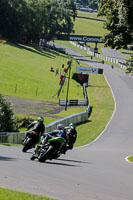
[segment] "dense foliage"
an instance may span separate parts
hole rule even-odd
[[[133,56],[131,56],[129,60],[128,59],[126,63],[127,69],[127,70],[129,73],[133,72]]]
[[[17,121],[12,109],[10,102],[8,102],[8,101],[5,97],[0,94],[0,132],[8,132],[17,131]]]
[[[72,0],[20,0],[1,0],[0,3],[0,37],[4,37],[10,39],[8,40],[17,41],[23,39],[23,38],[28,41],[38,41],[43,36],[45,40],[49,40],[55,35],[61,33],[69,33],[73,32],[73,20],[75,19],[76,15],[76,7],[74,2],[76,1]]]
[[[76,3],[80,3],[79,4],[84,7],[86,6],[89,6],[89,8],[96,9],[98,8],[98,4],[97,1],[99,0],[76,0]]]
[[[105,37],[106,46],[107,45],[111,47],[117,49],[124,48],[133,41],[133,1],[131,0],[116,0],[118,1],[112,0],[98,0],[99,6],[99,15],[103,15],[106,16],[107,19],[105,25],[105,30],[106,28],[109,32]]]
[[[99,0],[88,0],[89,6],[91,8],[95,10],[96,9],[98,9],[98,2],[97,1]]]

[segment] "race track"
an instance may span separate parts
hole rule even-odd
[[[31,161],[30,157],[33,151],[32,149],[26,153],[22,153],[22,147],[16,147],[0,146],[0,187],[4,187],[27,192],[46,196],[61,200],[133,200],[133,165],[125,160],[125,157],[133,154],[133,78],[125,74],[123,71],[116,68],[112,69],[109,65],[103,64],[80,55],[68,49],[68,52],[80,61],[84,61],[90,64],[94,67],[103,68],[105,76],[110,86],[114,96],[115,102],[115,109],[113,114],[111,120],[99,138],[94,142],[83,147],[74,148],[72,151],[68,151],[66,155],[61,156],[60,159],[49,161],[45,163],[40,163],[37,161]]]

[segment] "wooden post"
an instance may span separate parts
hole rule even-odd
[[[36,90],[36,97],[38,94],[38,87]]]
[[[68,81],[67,90],[66,99],[65,112],[67,109],[67,105],[68,99],[69,85],[70,79],[71,67],[72,59],[71,62],[69,64],[69,72]]]
[[[15,90],[15,94],[17,91],[17,85],[16,83]]]

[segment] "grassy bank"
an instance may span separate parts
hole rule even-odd
[[[68,56],[60,54],[56,52],[44,51],[31,47],[23,46],[19,46],[11,44],[0,47],[0,62],[1,66],[0,79],[1,84],[0,91],[2,93],[5,95],[21,97],[37,100],[50,101],[54,101],[58,102],[58,98],[52,96],[57,92],[59,88],[59,74],[57,75],[50,71],[51,66],[54,66],[54,69],[58,69],[62,70],[62,64],[65,63],[65,66],[68,60]],[[103,75],[96,76],[94,75],[90,75],[90,80],[91,86],[87,90],[90,102],[92,108],[92,113],[87,123],[83,125],[79,125],[77,128],[78,132],[78,138],[75,146],[83,145],[88,143],[96,138],[104,128],[110,118],[113,111],[113,99],[109,88],[105,80]],[[83,94],[82,87],[72,79],[70,80],[69,95],[69,99],[83,99]],[[63,111],[59,113],[54,115],[57,119],[62,118],[69,115],[80,112],[85,111],[86,107],[68,107],[67,111],[63,110]],[[66,82],[61,93],[60,98],[65,98],[67,86],[67,82]],[[55,118],[51,118],[45,117],[45,123],[46,125],[53,121],[57,120]],[[76,70],[76,66],[77,64],[73,59],[72,64],[72,71],[71,76]],[[38,96],[35,95],[36,88],[38,88]],[[15,85],[17,85],[16,92],[15,91]],[[52,108],[47,107],[47,111]]]
[[[0,77],[0,93],[7,95],[32,99],[47,100],[57,101],[57,99],[53,97],[58,90],[60,86],[59,85],[59,77],[61,73],[64,74],[62,66],[63,63],[67,68],[67,61],[71,58],[66,55],[53,51],[45,50],[45,51],[35,48],[28,46],[20,45],[8,44],[0,47],[0,64],[1,68]],[[71,82],[74,93],[74,97],[77,98],[78,94],[75,88],[75,82],[73,81]],[[73,71],[75,68],[76,62],[73,60]],[[54,67],[55,72],[50,72],[51,67]],[[58,70],[58,75],[55,74],[56,70]]]
[[[128,159],[130,162],[133,162],[133,156],[129,156]]]
[[[92,108],[92,112],[90,118],[89,116],[89,121],[82,126],[80,126],[77,128],[78,132],[78,139],[76,143],[76,146],[84,145],[87,144],[95,139],[104,129],[109,120],[110,119],[114,109],[114,101],[112,97],[112,94],[103,75],[98,75],[92,74],[94,75],[90,75],[90,86],[87,90],[89,99],[90,99],[90,104]]]
[[[78,16],[82,17],[86,17],[94,19],[96,19],[100,20],[98,19],[102,20],[106,20],[107,19],[103,16],[98,16],[98,13],[96,12],[91,13],[87,12],[83,12],[78,10]]]
[[[53,200],[53,199],[46,197],[38,195],[28,194],[30,193],[18,192],[13,190],[2,188],[0,188],[0,199],[3,200]]]
[[[11,96],[22,97],[37,100],[49,101],[53,101],[58,102],[56,94],[59,88],[59,77],[62,72],[63,74],[62,64],[65,64],[65,68],[67,65],[67,61],[71,58],[66,55],[54,51],[44,50],[28,46],[21,45],[8,44],[0,47],[0,66],[1,64],[0,81],[1,85],[0,89],[0,93]],[[77,128],[78,132],[78,137],[77,141],[75,145],[78,146],[86,144],[95,139],[105,127],[112,114],[114,106],[112,95],[103,75],[96,76],[91,74],[90,79],[91,86],[87,90],[90,102],[92,108],[92,113],[87,123],[83,125],[79,125]],[[75,34],[96,35],[104,35],[105,31],[103,28],[103,22],[88,20],[81,19],[77,18],[75,22]],[[70,80],[69,95],[69,99],[83,99],[83,94],[82,87],[72,79]],[[54,115],[58,118],[62,118],[66,116],[84,111],[87,108],[83,107],[68,107],[67,111],[63,111]],[[66,82],[61,93],[60,98],[65,98],[66,96],[67,82]],[[76,66],[77,64],[73,59],[72,64],[72,71],[71,76],[76,70]],[[51,122],[55,120],[55,118],[45,118],[46,125]],[[51,66],[60,73],[58,75],[50,71]],[[67,45],[71,48],[73,47],[70,43],[61,41],[62,44]],[[20,112],[18,117],[24,117]],[[82,13],[82,15],[86,16],[86,13]],[[47,110],[52,108],[48,107],[47,106]],[[87,13],[87,15],[93,15],[88,13]]]

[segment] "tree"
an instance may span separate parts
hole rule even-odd
[[[9,39],[10,40],[16,40],[16,41],[20,38],[24,31],[24,26],[27,19],[25,13],[26,5],[27,5],[25,0],[21,0],[21,4],[19,0],[1,0],[0,3],[0,35]]]
[[[132,13],[133,7],[133,1],[131,0],[116,0],[118,1],[112,0],[98,0],[98,6],[99,4],[98,12],[99,10],[99,15],[103,15],[106,16],[106,20],[107,19],[104,25],[104,28],[108,30],[108,32],[105,36],[105,45],[114,48],[118,49],[127,47],[127,45],[131,43],[133,40],[133,22],[132,24],[133,18],[133,11]]]
[[[78,3],[83,6],[88,6],[88,0],[76,0],[76,3]]]
[[[89,6],[90,8],[94,9],[98,9],[98,5],[97,0],[88,0]]]
[[[11,105],[4,96],[0,94],[0,132],[9,132],[16,131],[14,132],[18,131],[17,124],[17,120],[14,113],[13,112]]]
[[[126,64],[128,72],[129,73],[133,72],[133,56],[131,56],[129,60],[126,61]]]
[[[43,33],[44,40],[51,40],[55,34],[62,33],[69,33],[73,32],[73,20],[75,19],[76,15],[76,9],[75,0],[20,0],[1,0],[0,3],[0,35],[1,37],[5,37],[11,40],[17,41],[22,39],[23,38],[28,41],[38,41],[41,37]]]
[[[53,0],[49,0],[45,5],[46,11],[44,20],[43,33],[43,39],[45,39],[47,41],[51,40],[55,35],[64,33],[69,34],[75,30],[73,30],[74,26],[73,21],[74,21],[77,14],[76,10],[75,1],[73,0],[56,0],[58,1]]]

